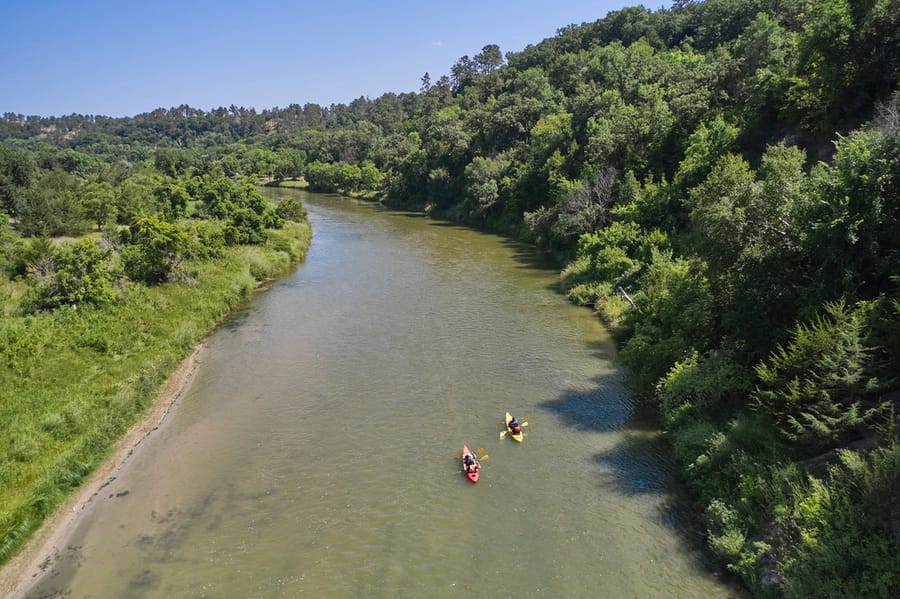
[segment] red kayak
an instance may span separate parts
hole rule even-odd
[[[477,458],[474,453],[472,453],[466,445],[463,445],[461,454],[463,469],[468,479],[473,483],[477,483],[480,472],[480,465]],[[467,455],[471,456],[474,466],[470,468],[466,468],[466,457]]]

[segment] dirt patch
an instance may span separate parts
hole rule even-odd
[[[200,354],[204,346],[200,344],[193,352],[164,383],[154,403],[142,419],[132,427],[114,447],[109,457],[52,516],[47,519],[15,557],[5,564],[0,572],[0,596],[11,598],[23,596],[32,581],[53,565],[65,548],[62,545],[77,522],[82,511],[102,489],[115,479],[118,471],[127,461],[137,446],[162,424],[174,404],[187,390],[197,369]]]

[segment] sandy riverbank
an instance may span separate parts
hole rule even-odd
[[[159,427],[176,401],[183,396],[193,378],[203,347],[202,343],[179,367],[162,386],[156,400],[143,418],[129,430],[114,448],[109,457],[75,493],[56,510],[52,517],[48,518],[20,552],[0,570],[0,596],[11,599],[21,597],[42,573],[51,567],[63,549],[63,545],[77,523],[82,512],[105,486],[117,477],[117,472],[125,465],[133,451],[146,437]]]

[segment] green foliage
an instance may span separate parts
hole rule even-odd
[[[41,257],[41,261],[31,267],[29,273],[35,286],[34,309],[51,309],[63,306],[71,306],[75,308],[83,304],[106,304],[117,298],[112,281],[112,272],[109,262],[109,252],[101,250],[95,241],[87,238],[57,248],[52,248]]]
[[[235,207],[230,214],[225,230],[225,240],[229,245],[244,244],[259,244],[265,242],[266,238],[265,229],[283,227],[284,220],[276,213],[275,207],[263,197],[253,185],[246,181],[239,186],[235,198]]]
[[[37,180],[18,209],[17,228],[26,236],[48,235],[53,236],[77,236],[86,230],[86,222],[83,208],[80,198],[82,184],[80,180],[64,171],[55,170],[46,172]]]
[[[182,267],[184,262],[193,255],[194,244],[190,236],[173,224],[151,218],[142,218],[133,224],[123,235],[123,241],[129,244],[120,252],[124,273],[133,281],[151,284],[157,284],[174,280],[184,280],[186,277]]]
[[[237,201],[236,194],[236,189],[232,181],[223,174],[207,174],[193,181],[193,196],[199,200],[201,205],[201,213],[207,216],[222,219],[228,218],[234,209]]]
[[[167,180],[162,182],[154,191],[154,195],[157,203],[157,212],[170,220],[174,220],[179,218],[185,216],[189,198],[188,192],[180,182],[171,181]]]
[[[311,191],[330,192],[336,192],[338,189],[338,182],[340,175],[340,166],[337,164],[332,164],[316,161],[307,165],[304,172],[304,176],[308,184]]]
[[[770,464],[782,464],[784,447],[767,421],[757,415],[741,412],[721,425],[710,421],[711,414],[698,414],[693,418],[684,418],[676,423],[674,444],[685,467],[687,481],[702,500],[709,501],[715,498],[725,499],[739,510],[747,528],[765,521],[771,509],[769,487]]]
[[[470,215],[484,215],[493,209],[501,200],[507,189],[506,178],[510,164],[510,160],[505,154],[492,159],[477,157],[466,167],[465,172],[467,195],[467,205]]]
[[[186,151],[174,148],[162,147],[164,148],[157,148],[154,153],[154,166],[157,171],[171,178],[178,177],[186,175],[190,167],[191,157]]]
[[[85,188],[82,197],[82,202],[86,217],[90,219],[96,226],[99,232],[114,219],[115,209],[115,192],[113,186],[108,182],[102,181],[100,182],[91,182]]]
[[[758,407],[775,418],[781,431],[791,440],[815,449],[830,447],[853,430],[873,421],[885,409],[885,404],[874,396],[879,384],[871,375],[872,348],[866,345],[864,329],[865,305],[851,309],[842,301],[825,305],[825,314],[809,325],[797,324],[789,345],[777,347],[766,362],[755,367],[760,384],[752,396]]]
[[[634,375],[637,390],[643,395],[649,396],[657,381],[665,375],[675,362],[683,358],[690,349],[704,350],[710,348],[713,323],[713,314],[710,290],[703,263],[674,257],[672,252],[652,249],[650,261],[636,283],[640,289],[632,295],[640,311],[631,312],[630,319],[633,323],[634,335],[627,343],[621,355]]]
[[[31,154],[26,151],[14,148],[3,142],[0,146],[0,208],[9,216],[16,217],[21,209],[28,201],[27,195],[33,183],[37,170],[35,162]]]
[[[121,224],[130,224],[139,218],[155,216],[157,212],[157,204],[153,193],[162,184],[162,177],[154,171],[142,170],[126,178],[119,187],[116,201],[117,211],[117,222]]]
[[[689,137],[684,157],[679,165],[674,177],[674,183],[683,189],[688,190],[701,182],[707,175],[719,159],[731,150],[740,133],[738,127],[726,121],[722,116],[718,115],[709,124],[701,122]]]
[[[795,507],[796,523],[802,539],[784,562],[787,596],[846,597],[893,597],[900,588],[900,543],[896,538],[897,511],[896,494],[900,489],[900,447],[895,443],[873,453],[869,459],[850,451],[840,451],[840,463],[829,467],[829,481],[811,478],[806,492],[798,497]]]
[[[20,256],[24,255],[24,244],[21,239],[16,233],[9,222],[9,218],[4,214],[0,212],[0,275],[5,274],[9,276],[13,276],[24,272],[24,265],[21,260]]]
[[[846,118],[860,111],[866,102],[870,102],[872,92],[878,89],[874,83],[864,78],[873,75],[872,69],[888,69],[880,75],[896,76],[898,64],[894,61],[880,59],[886,53],[895,52],[900,45],[896,31],[898,6],[896,1],[867,2],[858,6],[848,0],[827,0],[809,4],[802,30],[797,41],[798,61],[796,72],[791,78],[789,101],[808,127],[831,133]]]
[[[693,246],[699,254],[707,257],[707,262],[715,272],[723,271],[736,262],[749,236],[750,225],[746,212],[753,196],[754,176],[747,162],[731,154],[727,154],[718,160],[706,179],[690,191],[690,228],[692,235]]]
[[[680,421],[687,419],[698,419],[728,403],[729,399],[745,397],[751,387],[751,376],[747,369],[736,363],[730,358],[729,352],[717,351],[707,353],[702,359],[698,352],[694,351],[684,359],[677,362],[659,382],[656,387],[656,399],[665,422],[669,428],[678,428]]]
[[[305,208],[301,202],[292,196],[289,196],[281,201],[276,208],[276,213],[281,219],[297,222],[304,222],[307,218],[307,213]]]
[[[896,128],[885,133],[878,131],[862,131],[838,139],[833,165],[818,167],[812,174],[812,184],[819,201],[812,206],[807,217],[811,222],[811,231],[806,243],[806,252],[818,256],[823,270],[820,294],[823,299],[832,299],[841,294],[851,297],[872,298],[873,292],[885,288],[890,277],[898,272],[897,265],[900,258],[900,240],[896,234],[896,224],[900,219],[898,153],[891,140],[898,134]]]
[[[737,562],[747,541],[745,533],[741,530],[742,520],[737,511],[732,509],[720,500],[713,500],[708,506],[705,514],[710,541],[710,545],[716,555],[728,562]]]

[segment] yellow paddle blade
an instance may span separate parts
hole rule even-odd
[[[480,453],[484,452],[484,448],[479,448],[475,451],[478,453]]]
[[[522,427],[528,426],[529,423],[523,421],[521,424]]]
[[[501,431],[499,435],[501,440],[502,439],[503,439],[507,432],[508,431]]]
[[[479,457],[479,460],[482,461],[487,461],[489,457],[488,453],[484,455]]]

